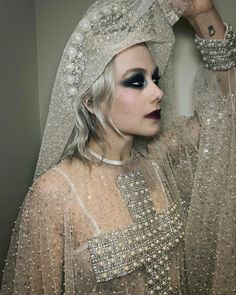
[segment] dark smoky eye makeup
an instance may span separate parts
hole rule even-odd
[[[125,87],[134,88],[141,88],[145,87],[145,86],[147,83],[145,77],[143,73],[136,73],[131,76],[124,80],[123,80],[121,84]]]
[[[146,71],[144,70],[140,71],[139,73],[138,71],[129,77],[123,80],[121,83],[124,87],[134,88],[141,89],[147,86],[147,80],[145,74]],[[153,82],[157,85],[159,84],[160,77],[158,68],[156,68],[153,73],[152,78]]]
[[[152,79],[157,85],[158,85],[161,78],[159,73],[158,69],[156,69],[153,74]]]

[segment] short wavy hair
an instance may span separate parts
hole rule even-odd
[[[101,148],[104,157],[106,150],[105,126],[108,124],[121,136],[126,136],[118,130],[112,121],[110,113],[115,100],[114,90],[115,86],[115,78],[116,78],[114,66],[114,57],[107,65],[102,74],[86,92],[82,97],[78,97],[73,104],[73,108],[75,123],[72,133],[60,159],[61,160],[68,157],[72,160],[75,157],[87,164],[92,161],[92,157],[88,149],[88,144],[91,139],[95,140]],[[149,140],[147,138],[135,135],[134,140],[133,148],[140,153],[148,152],[148,144]],[[85,100],[88,107],[93,107],[93,112],[92,114],[84,104]],[[106,108],[105,110],[101,108],[103,101]]]

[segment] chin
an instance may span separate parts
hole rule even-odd
[[[156,127],[151,129],[153,130],[150,129],[143,132],[139,132],[139,133],[135,135],[137,135],[145,137],[151,137],[155,136],[159,134],[161,130],[160,126]]]
[[[158,134],[159,132],[160,134],[161,128],[160,124],[159,124],[155,126],[149,130],[148,131],[147,137],[148,136],[154,136]]]
[[[159,134],[161,131],[161,126],[159,122],[159,124],[154,124],[150,126],[143,126],[143,128],[139,128],[137,131],[136,128],[133,128],[129,130],[125,130],[119,129],[122,133],[128,136],[135,136],[148,137],[152,137]]]
[[[160,129],[159,129],[156,131],[148,134],[145,136],[152,137],[158,135],[160,133]]]

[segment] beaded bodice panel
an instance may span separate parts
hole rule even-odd
[[[129,294],[133,295],[156,294],[176,294],[179,289],[179,264],[181,260],[177,262],[177,252],[182,247],[183,231],[183,221],[177,205],[173,203],[171,196],[160,195],[161,190],[159,179],[153,179],[153,176],[142,163],[137,171],[137,159],[125,167],[114,168],[106,166],[97,170],[107,179],[101,185],[106,187],[106,181],[110,182],[108,192],[116,191],[124,207],[117,217],[113,209],[108,215],[104,212],[103,219],[117,225],[105,230],[100,222],[101,212],[97,218],[94,212],[93,226],[96,230],[89,234],[85,243],[81,243],[74,252],[73,264],[78,273],[76,288],[77,294]],[[98,192],[103,189],[94,184]],[[111,207],[112,197],[106,206]],[[121,222],[121,219],[126,220],[128,214],[128,222]],[[96,178],[99,182],[98,174],[95,173]],[[159,203],[160,207],[156,207],[155,203]],[[159,200],[152,199],[159,196]],[[92,226],[90,221],[87,227]],[[126,207],[127,212],[123,213]],[[94,211],[90,209],[90,214]],[[94,226],[96,218],[96,226]]]
[[[97,282],[102,282],[110,280],[116,277],[123,276],[140,268],[145,272],[145,294],[172,294],[173,289],[169,272],[170,268],[169,253],[179,242],[183,237],[183,224],[177,209],[177,205],[173,204],[166,210],[158,214],[150,198],[148,186],[142,174],[137,171],[132,171],[126,174],[118,176],[116,180],[119,188],[124,196],[126,204],[135,223],[122,230],[99,236],[89,240],[89,248],[96,277]]]

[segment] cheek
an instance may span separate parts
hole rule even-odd
[[[118,91],[116,94],[114,104],[112,108],[112,112],[113,116],[117,117],[120,116],[122,117],[130,115],[135,113],[135,111],[138,107],[137,94],[135,94],[133,90],[124,90],[122,91]]]

